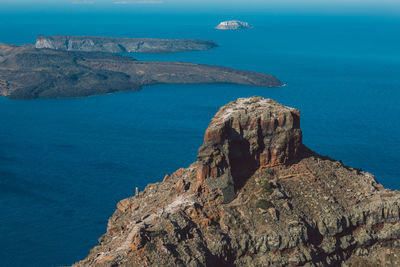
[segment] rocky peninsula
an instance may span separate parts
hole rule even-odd
[[[90,251],[88,257],[73,266],[81,266],[366,266],[400,266],[400,193],[383,188],[370,173],[343,165],[340,161],[336,161],[313,152],[303,145],[299,111],[260,97],[251,97],[231,102],[219,110],[206,130],[203,145],[199,148],[198,160],[188,167],[165,176],[162,182],[148,185],[143,191],[118,203],[116,211],[109,220],[107,231],[99,240],[99,244]]]
[[[220,23],[215,28],[219,30],[231,30],[248,29],[253,27],[249,24],[249,23],[241,21],[235,20],[232,20],[228,21],[224,21]]]
[[[38,35],[35,45],[36,48],[46,48],[59,50],[74,51],[99,52],[124,53],[132,52],[155,53],[168,53],[188,51],[199,50],[208,50],[218,46],[215,42],[207,40],[181,39],[166,39],[144,38],[126,38],[104,37],[80,36],[68,36],[64,35],[52,36],[46,36]]]
[[[16,46],[0,44],[0,94],[9,98],[18,99],[79,97],[123,91],[136,90],[140,89],[144,86],[162,83],[182,84],[221,83],[229,83],[267,87],[276,87],[282,85],[280,81],[272,75],[223,67],[191,63],[175,62],[138,61],[130,57],[108,53],[69,51],[46,49],[38,49],[25,46]]]

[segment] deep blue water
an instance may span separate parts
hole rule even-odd
[[[107,220],[112,214],[118,201],[133,194],[136,185],[142,190],[147,183],[159,181],[166,175],[194,161],[208,123],[220,106],[239,97],[258,95],[271,98],[286,105],[301,109],[304,143],[318,153],[342,160],[345,164],[372,172],[383,185],[400,190],[400,117],[400,18],[382,16],[279,14],[241,14],[235,17],[249,22],[255,26],[251,31],[221,32],[212,29],[218,22],[232,17],[226,15],[123,13],[82,13],[71,15],[51,12],[19,13],[0,13],[0,42],[19,44],[33,42],[37,34],[65,34],[143,37],[195,38],[216,40],[220,45],[215,50],[161,55],[139,54],[132,56],[145,60],[173,60],[215,64],[270,73],[281,79],[288,86],[280,88],[265,88],[229,85],[160,85],[147,87],[140,91],[71,99],[42,99],[26,101],[17,101],[0,98],[0,266],[53,266],[70,264],[85,257],[106,229]]]

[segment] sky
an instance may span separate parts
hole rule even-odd
[[[17,8],[48,8],[59,7],[88,9],[93,8],[121,8],[126,9],[139,8],[151,10],[162,10],[173,9],[188,10],[188,11],[197,9],[217,12],[219,10],[251,10],[259,11],[271,9],[292,10],[314,10],[347,12],[384,12],[400,14],[400,0],[0,0],[0,11],[8,8],[6,7]]]
[[[193,4],[216,5],[232,4],[237,5],[246,5],[250,4],[265,5],[285,5],[289,4],[294,5],[306,5],[310,4],[315,5],[387,5],[399,5],[399,0],[0,0],[0,4],[57,4],[102,4],[100,5],[109,4],[174,4],[190,5]]]

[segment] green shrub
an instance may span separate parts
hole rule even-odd
[[[267,177],[270,178],[274,175],[274,170],[268,167],[264,169],[265,174],[269,176]]]
[[[147,242],[144,247],[144,250],[148,252],[151,252],[155,250],[156,249],[156,245],[150,242]]]
[[[271,202],[264,199],[259,199],[256,203],[256,208],[260,208],[266,210],[273,207],[273,204]]]
[[[164,236],[167,234],[166,231],[157,229],[158,230],[156,230],[149,232],[150,237],[151,237],[150,239],[163,237]]]
[[[272,194],[273,190],[273,189],[269,183],[269,181],[268,180],[264,180],[263,185],[262,183],[262,187],[265,193],[270,194],[268,195]]]

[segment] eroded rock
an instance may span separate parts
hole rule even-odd
[[[211,189],[217,188],[223,191],[226,203],[232,201],[235,197],[235,193],[259,167],[284,165],[295,159],[302,143],[302,134],[300,128],[300,114],[298,110],[286,107],[272,100],[256,97],[239,99],[230,103],[219,110],[206,131],[203,144],[199,150],[198,160],[199,164],[197,177],[200,182]]]
[[[301,145],[301,135],[298,111],[259,97],[254,97],[233,102],[220,109],[207,130],[203,145],[199,151],[199,160],[186,169],[180,169],[160,183],[149,185],[139,194],[118,203],[115,213],[109,220],[107,231],[99,240],[99,245],[93,248],[87,258],[74,266],[400,266],[400,192],[382,188],[371,174],[344,166],[339,162],[320,156]],[[274,182],[274,190],[264,187],[262,181]],[[231,186],[231,198],[227,201],[227,186]]]

